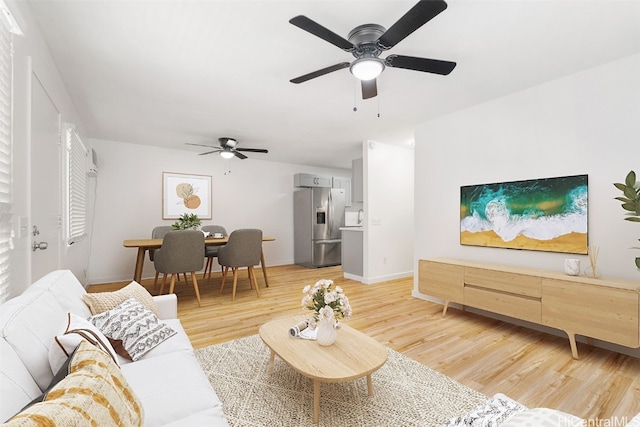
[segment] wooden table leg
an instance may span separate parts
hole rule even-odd
[[[133,280],[139,283],[140,283],[144,261],[145,253],[147,248],[139,247],[138,250],[135,268],[134,272],[134,276]]]
[[[319,419],[320,397],[320,388],[321,382],[318,380],[314,380],[314,400],[313,419],[313,423],[318,425]]]
[[[260,255],[261,265],[265,282],[265,286],[267,287],[269,286],[268,281],[266,267],[263,250],[261,248],[261,257]]]
[[[271,374],[273,373],[275,357],[275,351],[271,350],[270,358],[269,360],[268,373]]]
[[[370,373],[368,376],[367,374],[367,382],[368,394],[369,396],[373,396],[373,392],[372,377]]]

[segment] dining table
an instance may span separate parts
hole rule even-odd
[[[147,250],[161,248],[163,240],[162,238],[145,238],[143,239],[128,239],[123,241],[123,246],[127,248],[137,248],[137,255],[133,279],[140,284],[145,255]],[[225,245],[228,241],[228,236],[220,238],[208,237],[204,239],[205,246],[220,246]],[[269,287],[263,249],[261,252],[260,260],[266,287]],[[275,241],[274,237],[263,236],[262,241],[265,242]]]

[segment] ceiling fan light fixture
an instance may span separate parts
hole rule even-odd
[[[383,61],[377,58],[368,57],[356,59],[350,66],[350,71],[354,76],[360,80],[371,80],[377,78],[383,71],[385,67]]]
[[[230,159],[234,157],[234,153],[230,150],[224,150],[220,152],[220,156],[225,159]]]

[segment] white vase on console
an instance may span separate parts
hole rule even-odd
[[[580,260],[578,259],[565,259],[565,273],[568,275],[574,276],[578,276],[580,273]]]

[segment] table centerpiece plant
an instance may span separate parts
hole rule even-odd
[[[332,345],[337,336],[336,330],[339,326],[338,320],[349,320],[352,315],[352,311],[349,301],[342,288],[339,285],[332,289],[333,281],[324,279],[317,281],[314,286],[308,285],[304,287],[303,292],[305,295],[302,299],[302,306],[313,312],[313,314],[309,320],[309,326],[313,329],[318,328],[316,339],[320,345]]]
[[[193,229],[198,230],[202,222],[196,214],[183,213],[178,219],[171,227],[175,230],[189,230]]]

